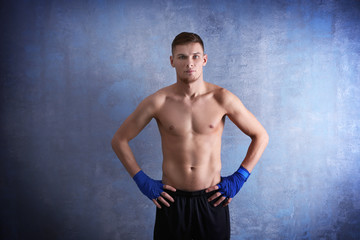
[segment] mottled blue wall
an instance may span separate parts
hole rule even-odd
[[[354,1],[164,1],[1,1],[0,15],[1,37],[1,98],[0,159],[1,239],[152,239],[155,210],[152,203],[140,193],[110,147],[111,138],[122,122],[144,97],[167,85],[175,83],[175,73],[169,64],[170,44],[175,35],[183,31],[193,31],[202,36],[210,60],[205,68],[205,79],[228,89],[236,94],[264,125],[270,136],[270,144],[249,180],[231,204],[232,239],[359,239],[360,233],[360,1]],[[161,159],[160,138],[154,120],[137,138],[131,142],[136,158],[145,171],[154,178],[161,178]],[[223,175],[231,174],[242,161],[250,140],[227,121],[223,139]]]

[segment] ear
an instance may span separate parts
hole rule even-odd
[[[207,62],[207,56],[208,58],[207,54],[204,54],[203,59],[203,66],[205,66]]]
[[[170,63],[172,67],[175,67],[173,61],[174,60],[172,54],[170,57]]]

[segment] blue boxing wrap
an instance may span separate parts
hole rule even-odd
[[[239,166],[241,167],[233,174],[229,176],[225,177],[221,177],[221,182],[217,185],[219,188],[219,192],[224,196],[228,198],[233,198],[239,191],[250,175],[250,173],[243,166]]]
[[[161,180],[154,180],[149,177],[141,170],[133,177],[133,178],[141,192],[151,200],[153,199],[157,199],[164,190],[163,189],[163,185]]]

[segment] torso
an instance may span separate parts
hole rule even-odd
[[[189,191],[195,191],[205,189],[220,182],[221,158],[220,159],[221,141],[221,136],[223,131],[225,118],[225,111],[219,100],[222,89],[218,86],[207,83],[208,91],[204,94],[198,96],[191,99],[175,94],[172,86],[160,90],[158,95],[163,98],[161,106],[155,114],[162,140],[163,162],[163,183],[170,185],[180,190]]]

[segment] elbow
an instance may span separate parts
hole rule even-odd
[[[265,131],[262,138],[265,146],[267,146],[269,142],[269,136],[267,132]]]
[[[265,129],[264,131],[263,131],[260,133],[256,134],[252,136],[251,137],[252,140],[254,140],[258,141],[262,145],[266,147],[268,145],[269,141],[269,136]]]
[[[111,145],[113,149],[114,149],[119,146],[122,142],[129,142],[129,140],[125,139],[120,136],[118,135],[120,134],[115,134],[111,141]]]
[[[116,146],[118,146],[121,141],[118,135],[116,134],[115,134],[111,141],[111,145],[114,150]]]
[[[116,137],[117,136],[114,136],[111,141],[111,145],[114,150],[114,146],[116,146],[118,141]]]

